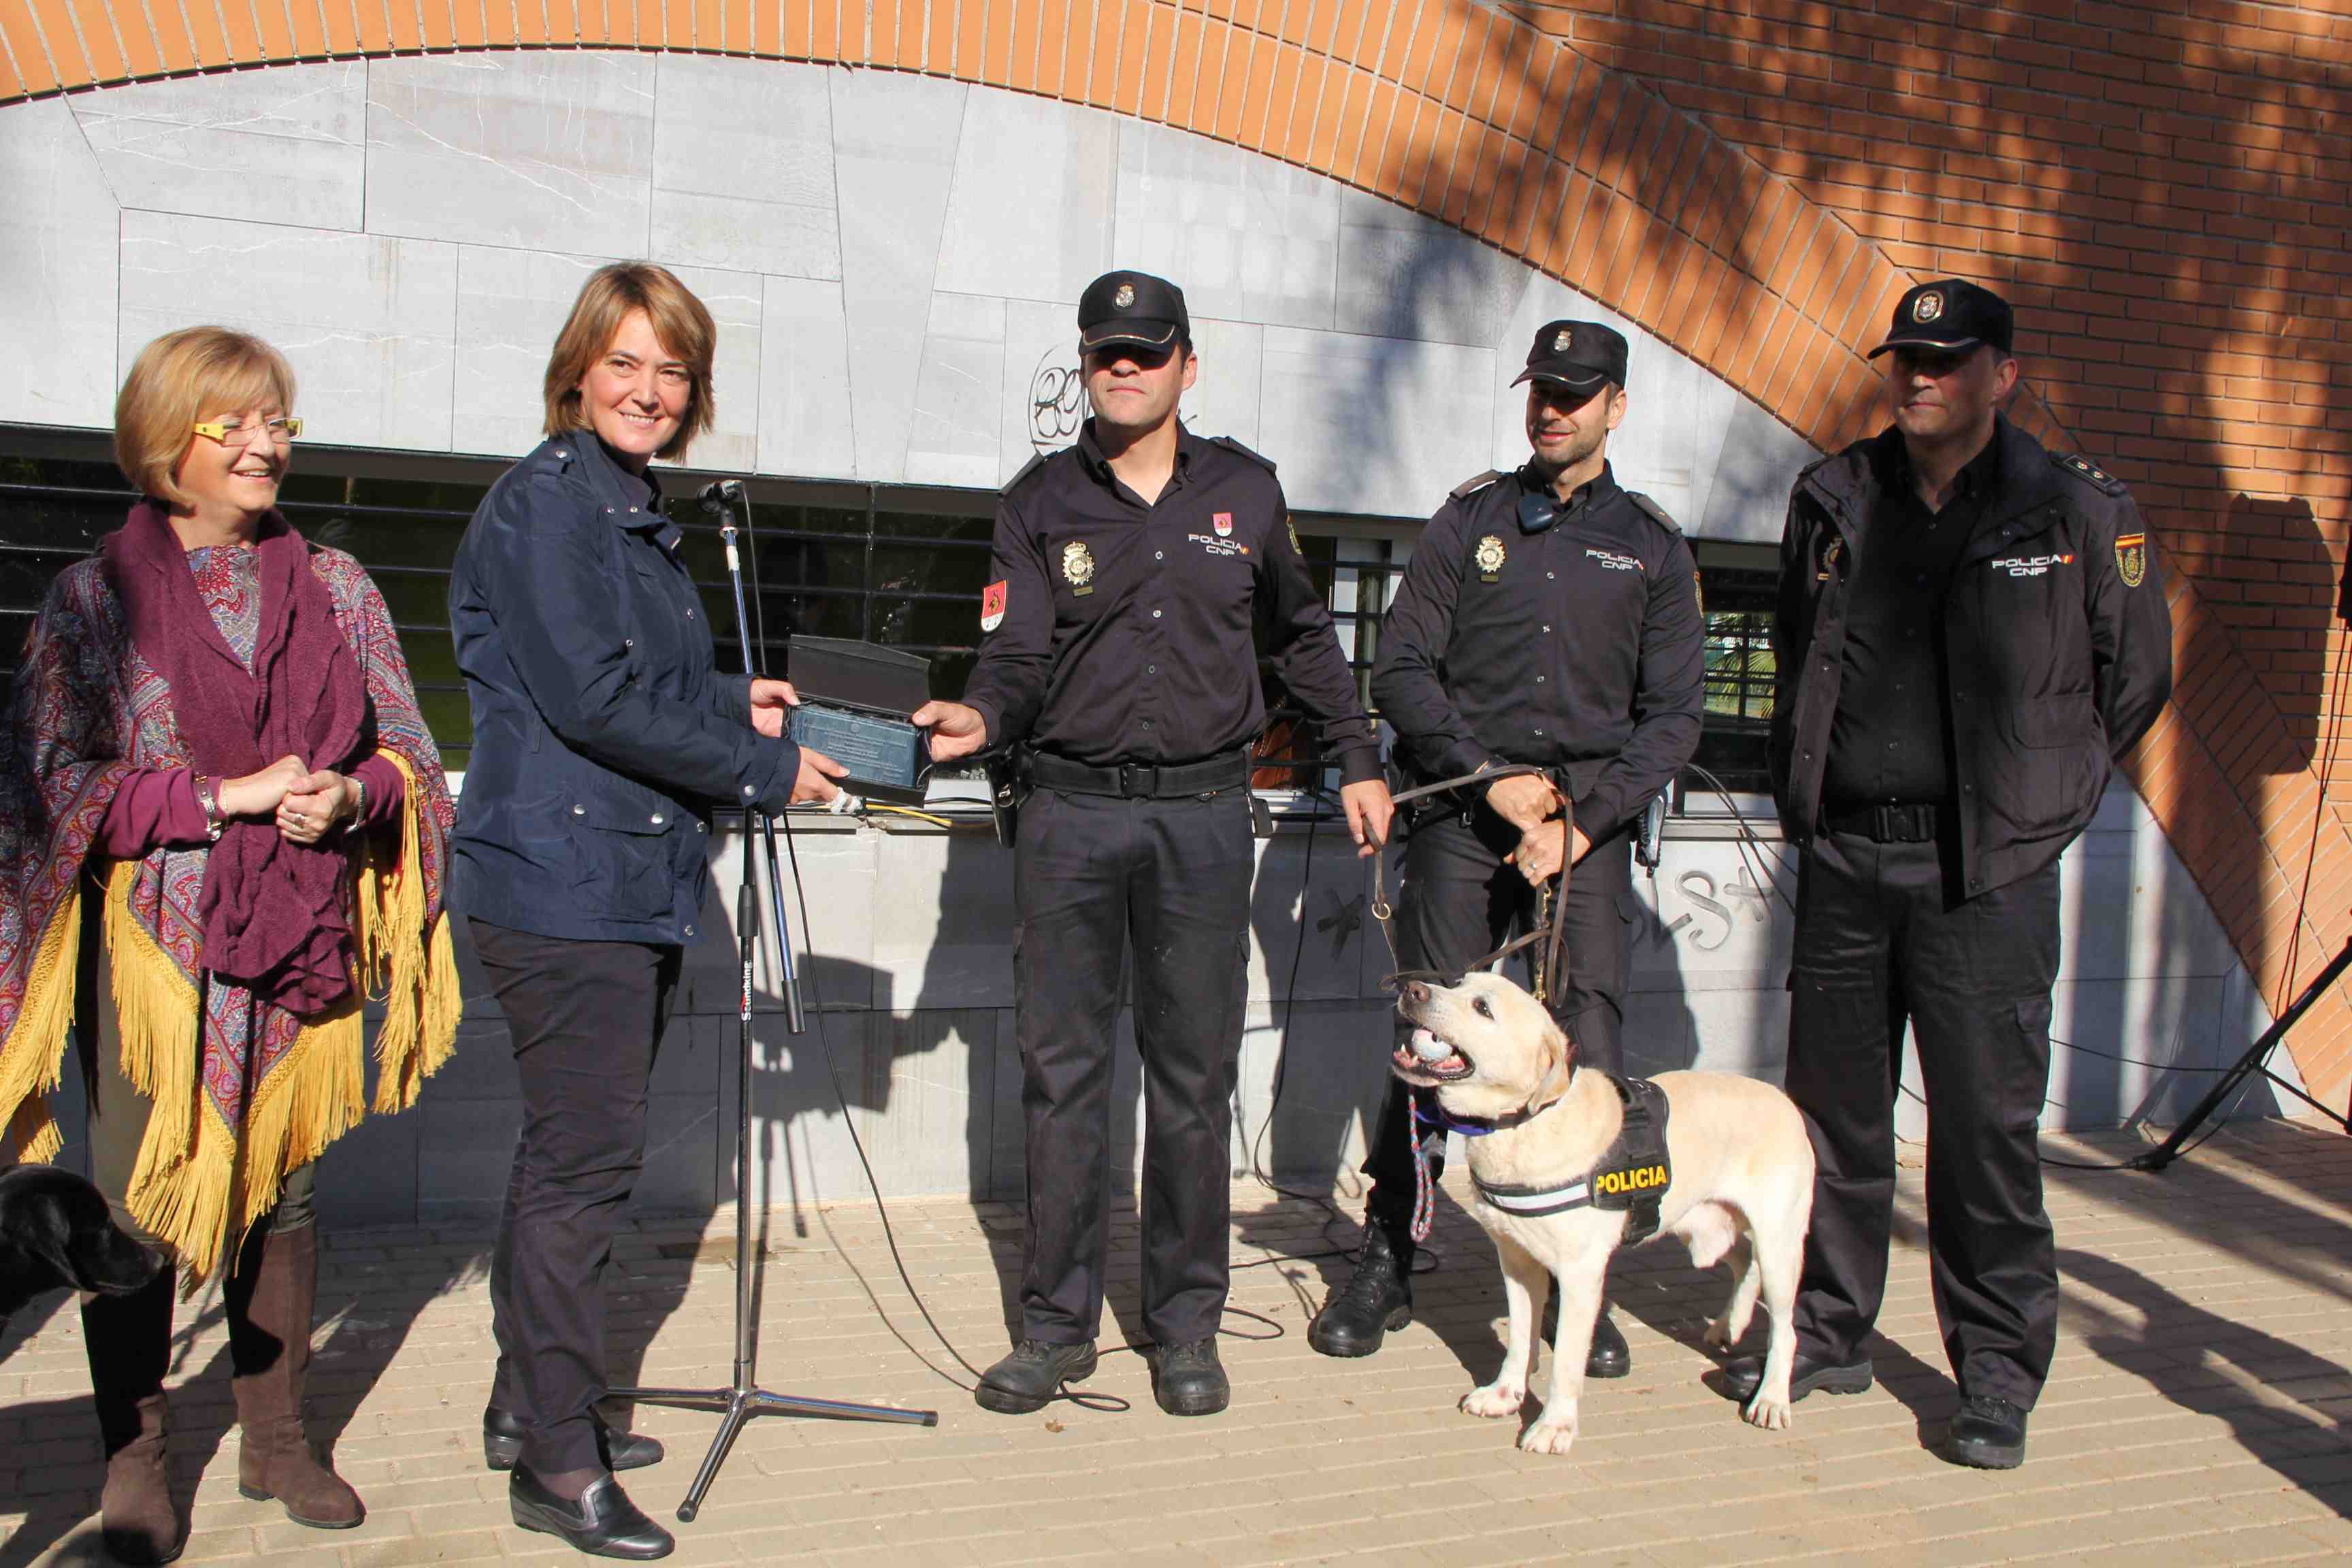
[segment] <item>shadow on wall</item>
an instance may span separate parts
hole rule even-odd
[[[2242,976],[2235,947],[2189,868],[2201,862],[2236,867],[2221,893],[2272,861],[2282,884],[2298,899],[2335,814],[2319,812],[2301,837],[2267,839],[2258,820],[2231,799],[2216,800],[2189,815],[2171,840],[2136,795],[2122,808],[2128,783],[2120,773],[2098,820],[2070,857],[2082,858],[2081,877],[2065,911],[2066,970],[2050,1096],[2072,1125],[2168,1123],[2184,1115],[2301,987],[2290,979],[2260,994],[2263,963],[2288,975],[2325,960],[2309,925],[2301,925],[2275,956],[2263,951],[2273,938],[2259,928]],[[2257,679],[2271,700],[2242,697],[2240,716],[2186,743],[2206,749],[2196,763],[2225,774],[2239,800],[2262,800],[2266,781],[2307,774],[2329,745],[2341,715],[2326,689],[2326,637],[2336,590],[2324,541],[2308,503],[2236,496],[2205,571],[2209,577],[2233,573],[2297,602],[2285,607],[2232,603],[2207,592],[2206,609],[2230,627],[2236,658],[2214,662],[2191,655],[2176,672],[2176,697],[2199,703],[2217,681]],[[2276,1115],[2283,1108],[2268,1083],[2256,1078],[2227,1114]],[[2339,911],[2312,910],[2311,924],[2332,923]],[[2291,1071],[2292,1035],[2274,1058]]]

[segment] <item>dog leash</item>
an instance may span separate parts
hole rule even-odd
[[[1546,952],[1538,961],[1534,976],[1537,993],[1549,1011],[1555,984],[1564,984],[1560,961],[1563,951],[1565,903],[1574,832],[1572,802],[1555,787],[1562,810],[1563,858],[1552,888],[1538,888],[1535,927],[1465,966],[1464,973],[1486,968],[1538,941],[1547,942]],[[1433,1228],[1434,1195],[1429,1142],[1450,1130],[1478,1137],[1500,1130],[1495,1127],[1473,1129],[1446,1117],[1433,1099],[1429,1114],[1423,1110],[1418,1089],[1408,1089],[1408,1107],[1415,1179],[1415,1194],[1408,1231],[1416,1245],[1426,1240]],[[1422,785],[1391,796],[1394,805],[1475,783],[1492,783],[1515,776],[1549,776],[1549,771],[1534,764],[1511,764]],[[1400,962],[1392,930],[1393,909],[1385,898],[1384,854],[1372,856],[1370,910],[1395,963]],[[1381,978],[1381,989],[1394,990],[1406,980],[1428,980],[1452,985],[1461,975],[1398,969]],[[1423,1125],[1433,1129],[1426,1140],[1422,1131]]]

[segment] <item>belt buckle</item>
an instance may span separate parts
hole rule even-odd
[[[1159,769],[1156,765],[1120,763],[1118,773],[1121,791],[1124,797],[1136,798],[1150,795],[1157,788]]]
[[[1915,843],[1927,841],[1935,837],[1928,815],[1932,808],[1923,804],[1883,804],[1874,807],[1872,837],[1879,843]]]

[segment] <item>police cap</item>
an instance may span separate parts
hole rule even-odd
[[[1535,380],[1558,383],[1573,394],[1591,395],[1606,384],[1625,387],[1629,356],[1627,340],[1613,329],[1596,322],[1564,320],[1547,322],[1538,331],[1523,371],[1511,384]]]
[[[1103,274],[1082,293],[1077,310],[1081,352],[1091,352],[1118,343],[1160,350],[1191,343],[1190,321],[1181,289],[1163,279],[1137,271],[1120,270]]]
[[[1988,343],[2005,355],[2012,351],[2013,314],[2008,303],[1991,290],[1959,279],[1944,279],[1914,287],[1904,294],[1895,310],[1887,338],[1869,353],[1872,358],[1899,347],[1915,346],[1963,352]]]

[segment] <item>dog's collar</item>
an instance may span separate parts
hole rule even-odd
[[[1570,1063],[1568,1083],[1557,1096],[1540,1105],[1528,1104],[1516,1110],[1493,1119],[1466,1120],[1452,1116],[1436,1101],[1433,1093],[1427,1107],[1415,1104],[1414,1118],[1424,1126],[1435,1127],[1468,1137],[1481,1137],[1522,1126],[1562,1101],[1574,1082],[1575,1064]]]

